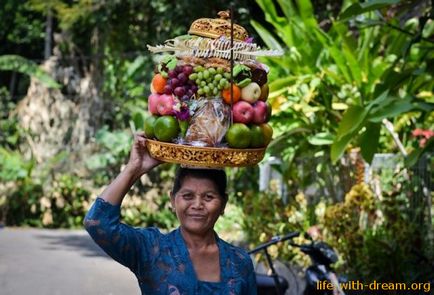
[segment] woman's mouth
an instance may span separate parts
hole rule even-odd
[[[192,219],[194,219],[201,220],[206,218],[206,215],[198,214],[188,214],[187,216]]]

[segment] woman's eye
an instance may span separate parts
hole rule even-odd
[[[183,194],[182,197],[183,199],[190,200],[194,197],[193,196],[192,194]]]
[[[206,196],[205,194],[205,200],[209,201],[213,200],[216,196],[215,196],[211,194],[207,194]]]

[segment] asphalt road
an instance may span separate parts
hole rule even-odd
[[[85,231],[54,230],[14,228],[0,228],[0,295],[19,295],[23,294],[42,295],[65,295],[90,294],[94,295],[141,294],[134,275],[126,268],[111,259],[95,245]]]

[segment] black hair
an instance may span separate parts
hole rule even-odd
[[[211,180],[216,186],[221,197],[227,202],[226,186],[227,188],[227,178],[226,174],[224,170],[214,169],[202,169],[178,167],[175,178],[172,190],[172,196],[174,196],[180,189],[186,177],[189,176],[194,178],[205,179]]]

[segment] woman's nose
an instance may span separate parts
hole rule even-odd
[[[201,197],[197,195],[196,195],[193,201],[193,204],[192,204],[194,208],[203,208],[203,201]]]

